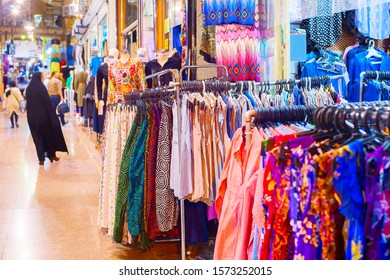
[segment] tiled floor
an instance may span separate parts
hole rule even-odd
[[[100,174],[100,164],[101,158],[94,146],[92,138],[86,129],[73,125],[71,121],[63,130],[70,154],[60,153],[56,154],[61,158],[59,162],[50,163],[47,159],[44,166],[39,166],[33,142],[29,132],[26,116],[22,115],[19,122],[20,127],[11,129],[7,114],[4,110],[0,115],[0,259],[89,259],[179,259],[179,247],[177,243],[157,244],[147,252],[142,252],[112,243],[111,239],[102,233],[97,226],[97,216]]]

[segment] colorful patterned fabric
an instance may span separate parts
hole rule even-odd
[[[341,200],[340,212],[346,219],[347,238],[346,243],[346,260],[356,260],[363,259],[364,255],[365,245],[364,227],[365,209],[364,189],[365,175],[364,156],[363,143],[360,141],[356,141],[336,150],[335,165],[334,176],[334,187]]]
[[[156,204],[158,227],[161,232],[166,232],[172,230],[177,225],[178,217],[178,203],[174,196],[173,190],[170,189],[170,164],[171,156],[172,134],[172,107],[165,103],[162,103],[162,111],[158,139],[157,161],[156,176]]]
[[[159,109],[156,105],[153,110],[150,126],[151,128],[148,146],[148,161],[146,161],[147,165],[146,182],[146,211],[147,231],[149,239],[153,240],[160,235],[160,232],[158,226],[156,210],[156,176],[157,154],[158,140],[160,121],[160,114]]]
[[[205,26],[212,25],[218,25],[235,23],[245,25],[253,25],[254,23],[256,0],[204,0],[203,11],[205,18]]]
[[[144,180],[145,174],[144,170],[145,158],[145,145],[147,137],[148,121],[145,105],[142,105],[142,122],[141,129],[139,135],[133,143],[133,147],[134,151],[130,160],[130,166],[128,172],[129,189],[128,193],[127,202],[127,218],[128,226],[130,234],[134,237],[139,235],[141,231],[142,212],[143,208],[144,186]]]
[[[312,168],[317,166],[316,179],[316,186],[312,196],[312,210],[316,216],[316,227],[318,231],[318,238],[320,243],[318,255],[318,259],[328,260],[345,259],[345,253],[343,249],[342,232],[343,220],[338,209],[340,206],[340,201],[333,185],[333,167],[332,163],[334,157],[332,151],[315,158],[315,162],[312,166]]]
[[[382,146],[371,153],[367,154],[366,159],[366,169],[367,173],[365,185],[365,195],[367,206],[367,210],[365,219],[364,232],[366,238],[367,244],[365,254],[365,259],[371,260],[375,260],[379,259],[378,250],[379,252],[378,244],[380,236],[381,229],[381,225],[377,223],[373,227],[374,208],[377,196],[379,189],[380,177],[380,173],[383,159],[385,155],[385,152]]]
[[[379,259],[384,260],[390,260],[390,195],[390,156],[386,156],[382,162],[380,169],[379,184],[379,188],[374,206],[373,227],[380,226],[380,237],[378,241],[378,253]]]
[[[183,17],[181,29],[180,39],[182,47],[182,64],[183,66],[186,65],[187,57],[187,15],[186,11],[187,11],[186,3],[187,1],[186,0],[182,0],[182,13]]]
[[[289,191],[290,201],[290,223],[293,227],[294,243],[294,259],[299,260],[312,260],[321,259],[318,253],[318,248],[320,244],[320,241],[318,237],[318,227],[316,215],[312,210],[312,197],[314,193],[315,183],[315,162],[305,150],[301,149],[296,149],[292,154],[292,160],[293,164],[291,168],[291,187]]]
[[[116,96],[115,98],[115,102],[118,102],[118,98],[123,98],[120,100],[124,100],[123,97],[126,94],[132,92],[136,90],[141,90],[142,88],[141,82],[144,77],[143,65],[141,61],[130,58],[125,64],[120,60],[117,61],[114,66],[109,68],[108,76],[112,84],[115,89]]]
[[[124,217],[126,210],[127,201],[129,190],[129,182],[128,173],[132,156],[135,151],[134,141],[138,138],[140,133],[141,129],[140,123],[142,122],[141,113],[142,112],[138,111],[136,116],[127,140],[126,145],[122,157],[119,177],[118,182],[118,190],[116,204],[115,216],[115,220],[113,234],[114,241],[118,243],[122,242],[123,233],[124,225],[125,218]]]
[[[228,72],[232,82],[237,81],[252,80],[259,81],[263,70],[262,65],[260,30],[258,27],[233,24],[228,25],[216,26],[216,63],[226,66],[228,68]],[[218,69],[218,77],[227,76],[222,69]]]

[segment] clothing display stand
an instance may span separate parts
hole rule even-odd
[[[359,98],[360,102],[363,102],[363,94],[364,80],[367,79],[379,81],[383,81],[385,80],[390,81],[390,72],[376,71],[365,71],[360,74],[360,96]]]
[[[180,232],[181,240],[181,252],[182,260],[186,260],[186,251],[185,228],[185,214],[184,199],[180,199],[181,223],[181,234]],[[226,67],[221,65],[203,66],[198,66],[194,65],[196,66],[184,66],[180,71],[180,81],[182,81],[183,73],[184,71],[194,69],[208,69],[221,67],[225,69],[227,75],[228,73],[227,69]],[[171,81],[170,86],[174,86],[176,90],[177,100],[180,100],[180,88],[181,82],[172,82]],[[179,116],[180,114],[181,107],[179,101],[178,103],[177,109],[178,111]],[[178,138],[178,142],[181,143],[181,133],[179,129]],[[163,71],[159,73],[154,74],[157,76],[160,76],[167,73]],[[181,127],[181,120],[182,119],[178,118],[178,127]],[[179,149],[179,162],[181,162],[181,149]],[[172,71],[173,74],[174,70],[169,69],[167,69]],[[190,75],[187,76],[190,77]]]
[[[174,81],[169,83],[168,90],[172,90],[176,92],[176,97],[177,101],[181,100],[180,99],[180,95],[181,85],[184,83],[192,83],[190,82],[198,83],[202,81],[183,81],[182,77],[184,72],[188,70],[199,69],[224,68],[226,74],[228,74],[228,70],[224,65],[201,66],[195,65],[197,66],[184,66],[180,71],[180,82],[178,79],[177,70],[167,69],[153,74],[145,77],[141,82],[143,90],[145,89],[146,80],[158,77],[157,78],[158,84],[160,84],[159,78],[163,75],[167,74],[171,74]],[[180,199],[180,218],[181,230],[180,234],[181,248],[181,256],[182,260],[186,260],[186,250],[185,227],[185,214],[184,199]],[[344,76],[340,76],[328,77],[329,76],[324,77],[306,78],[302,80],[306,86],[310,86],[314,82],[322,82],[326,81],[330,79],[338,79]],[[246,132],[249,137],[250,131],[250,124],[252,117],[256,112],[249,111],[247,116],[247,120],[249,120],[249,128]],[[282,85],[282,80],[277,82],[266,82],[267,85]],[[181,105],[179,101],[177,107],[178,115],[180,115],[181,109]],[[231,83],[227,82],[232,88],[240,83]],[[181,143],[181,133],[179,129],[178,138],[178,142]],[[182,155],[179,149],[178,159],[179,157],[179,162],[181,162]],[[260,86],[265,84],[257,81],[257,83],[253,82],[254,84]],[[181,120],[179,117],[178,122],[178,127],[181,127]],[[294,83],[299,83],[302,81],[299,80],[295,81],[288,81]],[[168,240],[169,241],[178,241],[173,239]],[[287,84],[287,80],[283,83]],[[248,126],[248,121],[246,125]]]
[[[149,79],[151,79],[157,77],[158,85],[159,86],[161,85],[160,80],[159,78],[163,75],[167,74],[171,74],[174,81],[177,81],[178,77],[178,73],[176,69],[167,69],[150,75],[145,77],[141,82],[142,88],[144,90],[146,89],[145,86],[146,81]]]
[[[179,102],[180,98],[180,88],[181,82],[179,82],[178,71],[175,69],[167,69],[162,71],[161,71],[145,77],[141,82],[143,90],[145,90],[145,84],[146,80],[151,79],[157,77],[158,85],[160,85],[160,76],[170,73],[172,75],[173,81],[168,85],[176,91],[176,97]],[[186,261],[186,251],[185,228],[185,214],[184,199],[180,199],[180,220],[181,230],[180,234],[181,248],[181,259]],[[182,75],[185,70],[197,69],[201,68],[204,69],[217,68],[221,67],[225,69],[227,75],[228,71],[226,67],[222,65],[213,65],[211,66],[187,66],[183,67],[180,71],[180,81],[182,81]],[[177,111],[179,115],[181,111],[180,101],[177,105]],[[178,142],[181,143],[181,134],[179,129],[178,138]],[[181,121],[179,117],[178,122],[178,127],[181,127]],[[181,152],[179,149],[179,163],[181,160]],[[177,241],[172,239],[168,241]]]

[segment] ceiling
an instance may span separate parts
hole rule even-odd
[[[51,37],[54,35],[66,37],[64,36],[71,34],[72,25],[74,21],[74,17],[62,17],[63,12],[62,11],[63,7],[74,2],[71,0],[0,0],[0,4],[1,8],[0,13],[0,29],[12,32],[15,37],[26,31],[23,28],[28,21],[34,24],[34,15],[41,15],[42,19],[39,26],[35,24],[34,34],[44,37]],[[13,6],[17,6],[19,10],[18,16],[12,13]]]

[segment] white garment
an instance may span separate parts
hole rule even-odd
[[[171,153],[170,176],[170,187],[174,192],[175,196],[181,198],[180,195],[180,169],[179,148],[180,150],[179,144],[178,117],[177,106],[177,102],[175,101],[172,106],[172,119],[173,123],[172,130],[172,142]]]
[[[190,112],[187,107],[188,95],[186,94],[182,96],[181,111],[181,129],[181,144],[180,148],[181,154],[180,169],[180,190],[177,196],[179,199],[187,196],[193,193],[193,189],[192,170],[193,169],[192,165],[191,156],[192,156],[191,147]]]

